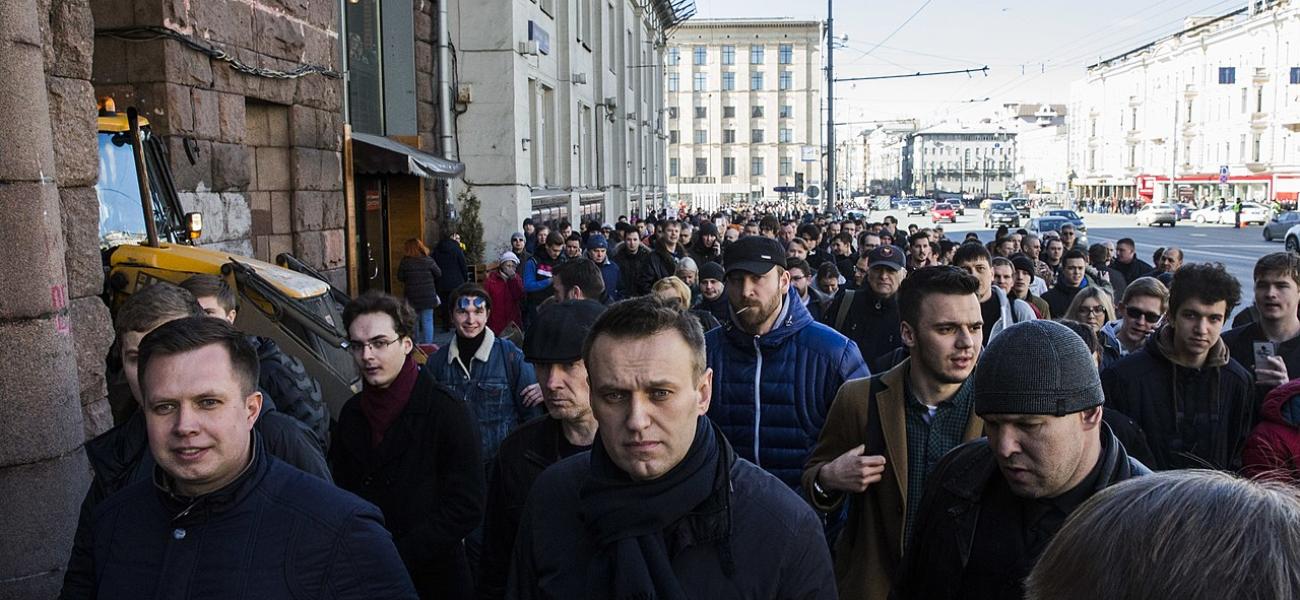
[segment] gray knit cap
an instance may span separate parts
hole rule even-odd
[[[976,369],[973,387],[973,409],[977,415],[994,414],[1029,414],[1061,416],[1102,405],[1104,397],[1095,360],[1080,336],[1062,324],[1046,320],[1033,320],[1012,325],[998,334],[983,351]]]

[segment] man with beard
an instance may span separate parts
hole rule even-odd
[[[1149,335],[1154,332],[1166,310],[1168,298],[1168,289],[1154,277],[1142,277],[1127,286],[1123,298],[1116,306],[1116,313],[1120,318],[1107,324],[1102,330],[1117,339],[1121,356],[1126,356],[1138,350],[1144,346]]]
[[[864,358],[872,365],[882,356],[890,353],[902,346],[899,327],[900,319],[897,295],[900,285],[909,275],[904,267],[902,254],[894,246],[880,246],[858,261],[863,268],[865,285],[857,289],[844,291],[835,297],[824,312],[822,321],[855,342]]]
[[[908,270],[913,271],[927,266],[931,266],[933,261],[933,248],[930,242],[930,238],[928,234],[919,231],[907,237],[908,245]]]
[[[1024,599],[1024,581],[1037,559],[1073,511],[1098,492],[1114,484],[1150,472],[1130,456],[1102,419],[1103,395],[1094,360],[1082,339],[1066,326],[1050,321],[1031,321],[1011,326],[989,344],[973,379],[973,410],[982,420],[987,437],[963,444],[938,461],[922,495],[908,497],[920,504],[911,540],[891,598],[936,600],[975,598],[994,600]]]
[[[641,244],[641,235],[638,229],[630,227],[625,230],[623,242],[618,245],[614,251],[612,260],[619,267],[620,275],[620,287],[627,297],[645,294],[648,290],[641,290],[641,274],[644,269],[649,257],[650,251],[647,247]]]
[[[1291,252],[1277,252],[1266,255],[1257,261],[1254,270],[1254,304],[1260,315],[1258,321],[1224,332],[1222,337],[1233,358],[1254,375],[1257,400],[1262,402],[1269,391],[1291,380],[1290,373],[1300,374],[1300,317],[1296,316],[1300,303],[1300,256]]]
[[[484,550],[480,565],[477,597],[481,600],[498,600],[505,597],[507,576],[524,505],[537,478],[546,468],[566,458],[590,450],[596,436],[597,424],[591,410],[587,368],[581,354],[583,339],[605,308],[600,304],[577,301],[548,306],[536,319],[525,338],[524,355],[537,374],[547,414],[527,422],[506,437],[490,467],[489,489],[484,530]]]
[[[699,275],[701,300],[695,308],[710,313],[721,323],[725,322],[730,319],[730,306],[725,294],[725,271],[719,263],[712,262],[701,265]]]
[[[1234,471],[1241,467],[1241,450],[1249,433],[1255,410],[1254,396],[1248,372],[1232,359],[1220,336],[1222,325],[1240,298],[1240,284],[1220,263],[1184,265],[1174,275],[1164,324],[1149,336],[1145,346],[1108,367],[1101,377],[1106,396],[1106,406],[1131,418],[1142,432],[1155,458],[1152,469],[1211,468]]]
[[[715,400],[708,414],[736,446],[737,453],[782,479],[789,487],[796,487],[804,463],[816,439],[833,396],[844,381],[870,375],[855,343],[827,326],[813,320],[792,288],[783,250],[776,240],[760,236],[741,239],[725,251],[726,293],[731,303],[731,318],[707,334],[708,362],[713,371],[712,377]]]
[[[1115,259],[1111,265],[1124,276],[1126,281],[1132,282],[1139,278],[1151,274],[1154,268],[1149,264],[1137,257],[1134,239],[1125,237],[1118,240],[1115,247]]]
[[[666,277],[675,276],[677,268],[677,261],[686,256],[685,250],[679,242],[680,238],[680,222],[667,220],[660,223],[660,234],[656,241],[654,250],[649,254],[641,274],[640,284],[645,293],[649,292],[655,282]]]
[[[980,355],[981,324],[976,278],[954,267],[940,266],[920,269],[903,280],[898,293],[902,315],[901,334],[913,357],[874,378],[851,380],[839,389],[814,451],[802,474],[803,491],[817,510],[834,515],[848,503],[849,524],[836,541],[836,574],[841,599],[886,598],[917,512],[917,503],[934,464],[949,450],[980,435],[982,424],[971,410],[969,377]]]
[[[717,600],[748,598],[792,598],[828,600],[836,597],[829,556],[817,516],[778,480],[737,456],[721,431],[704,416],[713,401],[712,377],[705,364],[704,335],[697,320],[651,297],[617,303],[594,324],[582,349],[591,388],[591,410],[600,427],[591,451],[563,460],[538,476],[523,512],[510,571],[508,598],[672,598],[705,597]]]
[[[1090,284],[1084,280],[1087,268],[1087,257],[1081,250],[1069,250],[1062,258],[1056,285],[1044,294],[1043,298],[1048,304],[1053,315],[1063,316],[1067,314],[1067,310],[1074,297],[1084,286]]]

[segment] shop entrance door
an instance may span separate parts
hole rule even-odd
[[[362,264],[359,282],[362,291],[371,290],[390,291],[389,270],[388,201],[387,178],[359,175],[356,179],[356,185],[359,232],[359,255]]]

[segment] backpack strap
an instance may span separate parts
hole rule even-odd
[[[841,331],[855,295],[856,290],[850,289],[845,289],[834,321],[834,330]]]

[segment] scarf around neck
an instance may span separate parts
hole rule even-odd
[[[700,415],[692,445],[683,460],[667,473],[651,481],[635,481],[613,463],[598,439],[592,446],[590,474],[579,491],[579,515],[601,550],[589,568],[590,590],[594,597],[621,600],[676,600],[688,597],[673,571],[665,536],[665,529],[688,516],[722,516],[723,527],[695,541],[714,542],[719,546],[724,566],[730,565],[730,468],[735,459],[730,446],[707,417]]]
[[[378,388],[365,383],[361,393],[360,408],[370,427],[372,448],[378,447],[392,424],[407,406],[413,389],[418,378],[419,368],[412,357],[408,355],[400,372],[393,382],[385,388]]]

